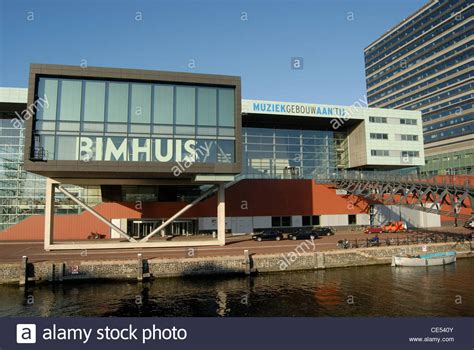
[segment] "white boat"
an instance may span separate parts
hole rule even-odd
[[[449,252],[443,252],[426,254],[422,255],[412,256],[392,256],[392,266],[408,266],[412,267],[423,266],[440,266],[450,264],[456,262],[456,252],[453,251]]]

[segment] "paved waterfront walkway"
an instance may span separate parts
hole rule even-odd
[[[260,242],[252,241],[249,236],[229,236],[226,240],[226,247],[198,247],[191,251],[192,245],[190,240],[190,247],[170,248],[122,249],[118,250],[58,251],[44,252],[43,242],[0,242],[0,263],[7,263],[20,262],[23,255],[28,256],[30,262],[51,261],[118,260],[135,259],[138,253],[142,253],[144,259],[165,258],[189,258],[191,253],[196,257],[223,256],[242,255],[244,250],[248,249],[251,254],[257,254],[284,253],[292,251],[301,241],[284,240],[280,241],[264,241]],[[343,239],[353,240],[358,239],[364,239],[374,235],[367,235],[359,231],[339,231],[333,236],[323,237],[315,241],[316,251],[339,249],[336,246],[338,240]],[[405,238],[420,233],[379,234],[381,240],[394,237]],[[469,229],[446,227],[436,229],[437,232],[468,233]]]

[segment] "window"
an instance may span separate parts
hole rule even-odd
[[[384,140],[388,140],[388,134],[384,133],[370,133],[370,137],[371,139]]]
[[[355,225],[357,224],[356,215],[348,215],[348,224],[351,225]]]
[[[402,157],[419,157],[419,151],[402,151],[401,153]]]
[[[316,215],[314,216],[302,216],[302,225],[305,226],[316,226],[320,225],[320,216]]]
[[[275,216],[277,217],[272,217],[272,227],[291,227],[292,225],[292,217],[290,216],[285,216],[279,217],[281,216]]]
[[[81,109],[82,82],[83,81],[71,80],[62,80],[61,85],[61,92],[60,111],[59,120],[76,121],[80,121]]]
[[[210,88],[198,88],[198,112],[197,121],[198,125],[211,126],[215,126],[217,123],[217,90]]]
[[[131,139],[128,139],[128,161],[150,161],[150,150],[151,144],[149,139],[143,138],[135,138]]]
[[[76,141],[79,145],[79,159],[83,161],[87,161],[97,159],[102,159],[103,151],[103,147],[99,146],[98,143],[99,141],[102,142],[102,138],[98,138],[86,136],[81,136],[80,141],[78,137]]]
[[[215,163],[217,160],[216,141],[212,139],[196,139],[196,162],[205,163]]]
[[[234,162],[234,141],[232,140],[218,140],[217,143],[217,162],[222,163],[230,163]]]
[[[312,224],[313,226],[317,226],[320,225],[320,216],[312,216]]]
[[[154,116],[154,124],[167,124],[169,125],[173,124],[173,86],[161,85],[155,85],[154,90],[154,108],[153,112]]]
[[[371,150],[371,156],[389,156],[389,151],[387,150]]]
[[[417,125],[417,120],[415,119],[411,119],[404,118],[400,119],[400,124],[409,125]]]
[[[105,98],[105,82],[100,82],[86,81],[85,84],[84,112],[84,120],[89,121],[104,122]]]
[[[55,140],[54,136],[46,136],[42,135],[41,137],[40,135],[40,144],[45,153],[43,159],[47,159],[50,160],[54,159],[54,146]]]
[[[311,216],[302,216],[302,225],[305,226],[311,226]]]
[[[283,216],[281,219],[281,223],[283,227],[288,227],[292,226],[292,217],[290,216]]]
[[[272,227],[280,227],[281,225],[281,217],[272,217]]]
[[[218,104],[219,122],[219,126],[229,126],[234,127],[235,122],[234,117],[234,89],[219,89],[218,92],[219,97]]]
[[[385,117],[369,117],[369,122],[376,123],[387,123],[387,118]]]
[[[149,124],[151,116],[151,85],[145,84],[131,84],[131,123],[145,123]]]
[[[56,150],[55,155],[55,159],[60,160],[77,160],[76,147],[77,138],[75,137],[74,137],[61,136],[57,138]]]
[[[401,136],[401,140],[404,141],[418,141],[418,135],[403,135],[403,133]]]
[[[177,86],[176,89],[176,124],[185,125],[195,125],[195,88],[191,87],[185,87]]]
[[[52,120],[56,119],[57,102],[58,80],[54,79],[49,79],[41,78],[39,82],[38,93],[38,98],[46,102],[40,102],[44,106],[39,108],[37,114],[37,119]]]
[[[127,141],[125,137],[110,137],[107,141],[107,146],[104,152],[104,160],[109,161],[127,161]]]
[[[122,83],[109,83],[108,99],[107,110],[108,108],[107,118],[108,122],[116,122],[127,123],[128,119],[128,99],[129,101],[128,93],[129,89],[128,84]]]

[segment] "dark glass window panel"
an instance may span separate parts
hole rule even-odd
[[[272,227],[280,227],[281,225],[281,217],[272,217],[271,221]]]

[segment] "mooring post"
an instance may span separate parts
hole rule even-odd
[[[244,267],[245,273],[246,275],[250,275],[251,271],[251,263],[249,250],[244,250]]]
[[[318,269],[325,269],[325,254],[322,252],[315,252],[316,264],[315,268]]]
[[[64,263],[56,264],[58,263],[53,263],[51,267],[50,283],[51,282],[61,282],[63,281],[64,271]]]
[[[137,280],[139,281],[143,281],[143,258],[141,253],[140,253],[136,255],[138,256],[137,268]]]
[[[143,259],[143,279],[146,280],[150,279],[151,277],[150,268],[149,264],[148,259]]]
[[[61,264],[53,264],[54,272],[54,281],[52,282],[61,282],[63,281],[64,273],[64,263],[59,263]]]
[[[22,256],[22,260],[20,268],[19,284],[20,286],[24,286],[27,284],[28,278],[27,274],[28,262],[28,257],[26,256]]]
[[[53,282],[54,283],[56,279],[56,266],[53,262],[53,264],[51,264],[51,268],[49,276],[49,282]]]

